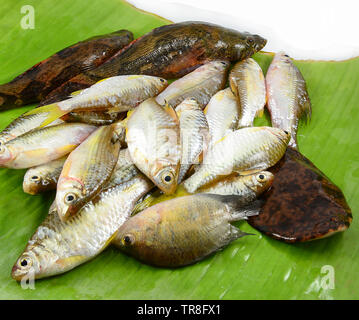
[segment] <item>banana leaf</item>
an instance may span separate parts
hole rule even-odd
[[[194,265],[177,269],[155,268],[141,263],[111,247],[93,260],[63,275],[37,281],[34,289],[24,289],[9,276],[12,266],[36,228],[46,215],[54,194],[31,196],[22,192],[23,170],[0,169],[0,298],[5,299],[358,299],[359,273],[359,227],[357,216],[359,205],[359,102],[359,58],[339,62],[327,61],[295,61],[306,80],[313,107],[313,115],[310,124],[299,127],[298,140],[301,152],[308,158],[342,189],[354,215],[353,223],[347,231],[322,240],[291,245],[277,241],[262,235],[245,223],[240,224],[242,230],[257,234],[234,242],[221,251]],[[103,34],[124,28],[131,30],[136,38],[156,27],[170,22],[157,16],[143,12],[120,0],[85,1],[81,0],[65,0],[53,2],[42,0],[2,0],[0,12],[0,67],[0,83],[7,82],[36,63],[65,47],[94,35]],[[25,5],[33,5],[35,12],[35,29],[22,29],[20,23],[23,16],[20,8]],[[26,107],[0,113],[0,129],[4,128],[9,122],[34,106]],[[265,72],[272,58],[270,54],[259,53],[254,56]],[[325,285],[328,270],[334,272],[334,285]],[[256,121],[257,125],[270,124],[267,113],[263,118]]]

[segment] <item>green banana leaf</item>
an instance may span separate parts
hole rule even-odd
[[[111,247],[93,260],[63,275],[37,281],[34,289],[23,289],[10,275],[12,265],[24,248],[29,238],[46,215],[54,194],[31,196],[22,192],[23,170],[0,169],[0,298],[5,299],[358,299],[359,273],[359,227],[357,216],[359,205],[359,135],[357,127],[359,122],[359,92],[358,88],[359,58],[340,62],[310,61],[295,61],[306,80],[313,107],[313,115],[310,123],[299,128],[298,139],[301,152],[308,158],[342,189],[354,214],[353,223],[347,231],[322,240],[292,245],[279,242],[262,235],[245,223],[240,223],[242,230],[257,234],[234,242],[221,251],[194,265],[177,269],[155,268],[141,263]],[[133,31],[136,37],[169,22],[159,17],[143,12],[120,0],[87,1],[83,0],[65,0],[53,2],[42,0],[2,0],[0,12],[0,67],[0,83],[6,82],[38,62],[65,47],[94,35],[102,34],[123,28]],[[22,29],[20,23],[22,16],[20,9],[24,5],[32,5],[35,10],[35,29]],[[27,107],[0,113],[0,129],[31,107]],[[259,53],[254,56],[265,72],[271,60],[271,55]],[[328,271],[325,266],[331,266],[335,274],[335,288],[323,285]],[[264,118],[257,120],[255,124],[269,124],[268,114]]]

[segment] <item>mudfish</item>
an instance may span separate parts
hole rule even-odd
[[[181,150],[180,139],[180,131],[178,118],[174,110],[169,106],[163,108],[152,97],[140,104],[133,112],[127,122],[126,137],[127,143],[131,158],[137,167],[159,187],[164,192],[170,194],[174,192],[177,186],[178,175],[180,167]]]
[[[180,169],[178,179],[178,183],[181,183],[192,164],[198,163],[199,159],[198,159],[203,150],[206,149],[209,137],[208,124],[204,114],[196,100],[192,98],[187,98],[175,109],[179,118],[180,128],[181,150],[182,150],[181,154]]]
[[[291,138],[289,145],[294,148],[297,148],[297,141],[296,137],[299,120],[303,115],[306,116],[307,120],[311,118],[311,104],[307,90],[305,81],[300,71],[293,63],[289,56],[283,52],[279,52],[275,56],[269,67],[266,75],[267,97],[268,101],[267,105],[271,116],[272,126],[285,130],[291,133]]]
[[[147,99],[155,96],[163,90],[167,85],[167,81],[162,78],[143,75],[132,75],[128,76],[118,76],[105,79],[100,81],[89,88],[83,90],[72,94],[72,98],[67,100],[34,109],[24,115],[42,114],[46,114],[46,120],[43,121],[41,126],[44,126],[56,119],[65,115],[73,111],[97,111],[122,112],[127,111],[135,107],[140,103]]]
[[[99,127],[69,155],[65,162],[59,178],[57,186],[56,201],[57,212],[61,220],[65,221],[71,216],[75,214],[78,210],[99,193],[110,178],[117,162],[120,148],[120,143],[115,132],[113,125]]]
[[[128,219],[137,200],[146,193],[153,187],[152,183],[141,174],[131,180],[101,193],[96,203],[89,203],[75,216],[64,222],[60,220],[56,211],[55,206],[51,207],[49,213],[45,219],[28,242],[24,251],[17,260],[12,269],[11,275],[15,280],[20,281],[25,277],[32,276],[36,279],[47,277],[63,273],[95,257],[109,245],[121,225]]]
[[[272,188],[262,196],[263,202],[258,216],[249,218],[249,224],[261,232],[275,239],[289,243],[302,242],[324,238],[346,230],[348,229],[353,219],[351,210],[342,191],[322,172],[308,159],[292,148],[288,147],[286,152],[282,159],[273,167],[269,170],[275,174]]]
[[[57,183],[67,156],[62,157],[62,158],[28,169],[24,177],[23,184],[23,188],[24,192],[30,194],[34,195],[45,191],[52,190],[56,189]]]
[[[211,99],[206,107],[204,111],[208,123],[209,129],[210,139],[209,144],[209,148],[215,143],[221,139],[226,135],[231,132],[237,129],[239,116],[239,107],[238,102],[236,98],[229,87],[216,93]]]
[[[194,98],[202,109],[207,105],[210,99],[215,93],[223,88],[226,82],[227,72],[229,65],[229,61],[214,61],[207,63],[169,85],[165,90],[156,97],[156,101],[163,106],[167,103],[174,108],[187,98]]]
[[[237,63],[230,72],[229,78],[230,86],[238,100],[240,108],[240,115],[237,128],[253,126],[254,117],[262,115],[266,101],[266,94],[265,79],[262,70],[256,61],[251,58],[249,58]]]
[[[195,173],[183,183],[188,192],[194,193],[198,188],[218,179],[236,172],[244,175],[267,169],[277,163],[285,153],[290,137],[289,133],[277,128],[267,127],[250,127],[237,130],[227,135],[210,149],[209,149],[203,162]]]
[[[0,110],[12,108],[31,103],[38,102],[53,90],[80,73],[97,67],[107,60],[118,51],[133,40],[133,35],[130,31],[124,30],[120,30],[115,32],[104,35],[93,37],[68,47],[58,52],[32,67],[8,83],[0,85]]]
[[[238,206],[236,200],[237,196],[227,196],[208,194],[197,194],[169,200],[153,206],[132,217],[121,226],[113,243],[125,252],[146,263],[164,267],[177,267],[187,265],[198,261],[227,245],[231,242],[247,234],[235,227],[230,223],[258,214],[258,207],[246,208]]]
[[[68,154],[86,139],[97,127],[85,124],[69,123],[65,123],[31,131],[16,138],[15,138],[0,146],[0,167],[4,167],[18,169],[28,168],[40,165],[60,158]]]
[[[101,79],[117,75],[144,74],[172,79],[180,77],[192,71],[204,63],[215,60],[239,61],[249,57],[263,48],[267,41],[260,36],[225,28],[221,26],[204,22],[194,22],[189,21],[162,26],[153,30],[132,42],[105,63],[94,70],[86,71],[73,78],[49,95],[40,105],[48,104],[65,99],[71,92],[88,87]]]

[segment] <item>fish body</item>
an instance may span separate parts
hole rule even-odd
[[[171,107],[163,108],[152,98],[145,101],[138,106],[131,115],[127,122],[126,139],[131,158],[137,167],[159,187],[164,192],[170,194],[175,191],[180,167],[181,150],[180,141],[180,131],[178,119],[176,113]]]
[[[176,267],[190,264],[200,260],[246,234],[233,226],[230,222],[245,219],[249,216],[257,214],[257,209],[247,210],[240,208],[236,201],[237,196],[224,196],[208,194],[198,194],[172,199],[153,206],[132,217],[121,226],[113,243],[125,252],[146,263],[164,267]]]
[[[0,146],[0,167],[4,167],[16,169],[22,169],[37,166],[60,158],[68,154],[86,139],[97,127],[85,124],[69,123],[65,123],[31,131],[16,138],[15,138]]]
[[[226,76],[229,65],[229,61],[214,61],[207,63],[181,78],[175,81],[156,97],[156,101],[163,106],[167,103],[174,108],[187,98],[194,98],[203,109],[208,103],[210,99],[215,93],[223,88],[226,82]]]
[[[12,268],[12,276],[15,280],[19,281],[31,273],[36,279],[47,277],[63,273],[93,258],[106,248],[113,238],[116,232],[119,228],[130,215],[136,201],[153,187],[152,183],[142,175],[138,176],[127,182],[105,191],[100,194],[96,203],[88,203],[76,216],[71,218],[67,222],[62,222],[59,218],[54,205],[51,208],[49,213],[43,222],[29,241],[25,249]]]
[[[171,79],[180,77],[192,71],[204,63],[215,60],[239,61],[249,57],[263,48],[267,41],[259,36],[222,27],[218,25],[201,22],[189,21],[162,26],[155,29],[132,42],[105,63],[94,70],[86,71],[70,80],[48,96],[41,104],[48,104],[65,99],[71,92],[88,87],[101,79],[117,75],[144,74]]]
[[[94,85],[75,94],[70,99],[58,102],[58,103],[40,107],[30,111],[24,115],[39,114],[47,114],[46,119],[42,124],[42,126],[46,125],[55,119],[65,115],[73,111],[107,111],[122,112],[130,110],[148,98],[155,96],[163,90],[167,85],[167,81],[161,78],[143,75],[131,75],[129,76],[118,76],[105,79],[100,81]]]
[[[65,221],[72,215],[73,215],[85,204],[99,193],[110,178],[117,162],[120,148],[120,143],[114,131],[114,127],[111,125],[101,127],[96,130],[69,155],[64,164],[57,186],[56,201],[57,211],[61,220]]]
[[[15,138],[40,127],[42,123],[46,118],[46,114],[36,114],[27,116],[23,115],[17,118],[8,125],[0,134],[0,145],[5,143]],[[56,119],[55,121],[51,122],[48,126],[60,124],[64,123],[64,121],[60,119]]]
[[[226,135],[231,132],[237,129],[239,116],[239,108],[237,100],[230,88],[227,88],[218,92],[213,96],[204,110],[208,124],[209,128],[210,139],[209,144],[209,148],[215,143],[221,139]]]
[[[119,153],[118,159],[114,170],[108,182],[105,187],[105,188],[109,188],[128,181],[140,173],[140,172],[135,165],[132,160],[129,153],[128,149],[127,148],[125,149],[121,149]]]
[[[240,108],[240,115],[237,128],[253,126],[253,122],[255,117],[262,114],[263,112],[266,101],[266,94],[265,79],[262,70],[256,61],[251,58],[249,58],[237,63],[236,64],[231,71],[229,77],[230,86],[233,92],[236,96],[238,100]]]
[[[279,52],[275,56],[268,69],[266,77],[267,95],[268,102],[267,105],[271,115],[272,126],[285,130],[291,133],[291,138],[289,145],[294,148],[297,148],[297,141],[296,137],[299,120],[304,114],[309,120],[311,115],[311,104],[304,79],[298,68],[294,65],[290,57],[283,52]]]
[[[198,163],[198,158],[207,145],[209,135],[208,128],[208,124],[205,116],[197,101],[192,98],[186,98],[176,109],[177,115],[179,116],[181,147],[181,164],[178,179],[178,183],[181,183],[192,164]]]
[[[80,73],[95,68],[100,65],[134,39],[133,35],[130,31],[124,30],[120,30],[115,32],[104,35],[93,37],[77,43],[58,52],[32,67],[8,83],[0,85],[0,110],[18,107],[23,105],[40,101],[53,90]]]
[[[243,176],[237,174],[233,174],[220,180],[198,189],[195,193],[206,193],[222,195],[237,195],[238,198],[237,202],[242,204],[244,206],[249,204],[257,198],[264,192],[270,188],[273,182],[274,177],[272,173],[268,171],[261,171],[254,174]],[[191,195],[184,187],[182,183],[177,189],[175,193],[171,195],[162,194],[158,189],[148,195],[140,202],[135,206],[133,214],[135,214],[151,206],[164,201],[188,195]]]
[[[188,192],[192,193],[202,186],[219,179],[224,176],[228,176],[235,171],[244,175],[267,169],[277,163],[284,154],[291,135],[280,129],[268,127],[251,127],[240,129],[230,133],[212,147],[208,152],[203,162],[195,173],[183,183]]]
[[[24,177],[23,184],[23,188],[24,192],[30,194],[34,195],[45,191],[52,190],[56,189],[57,183],[67,156],[62,157],[62,158],[28,169]]]

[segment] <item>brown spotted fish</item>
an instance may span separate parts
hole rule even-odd
[[[293,148],[288,147],[284,157],[270,170],[274,175],[274,180],[271,188],[268,192],[264,193],[262,198],[265,200],[257,217],[252,217],[248,220],[249,224],[258,230],[271,237],[278,240],[291,243],[307,241],[327,237],[338,232],[345,231],[349,226],[352,220],[351,210],[348,205],[341,190],[334,184],[309,160]]]
[[[101,66],[93,70],[86,71],[70,80],[48,96],[40,105],[43,105],[66,99],[71,92],[88,87],[104,78],[118,75],[141,74],[163,77],[167,79],[178,78],[192,71],[204,63],[215,60],[239,61],[249,57],[263,48],[267,41],[260,36],[225,28],[221,26],[202,22],[182,22],[159,27],[132,42]]]
[[[143,211],[126,221],[121,227],[113,243],[125,252],[146,263],[164,267],[177,267],[187,265],[198,261],[224,247],[233,241],[247,234],[234,227],[231,222],[245,219],[249,216],[258,214],[258,210],[255,206],[248,208],[238,206],[236,200],[237,196],[228,196],[209,194],[197,194],[173,199],[155,205]]]
[[[47,94],[78,74],[87,70],[90,70],[100,65],[134,39],[131,32],[126,30],[120,30],[109,34],[93,37],[66,48],[37,64],[8,83],[0,85],[0,110],[13,108],[42,100]]]

